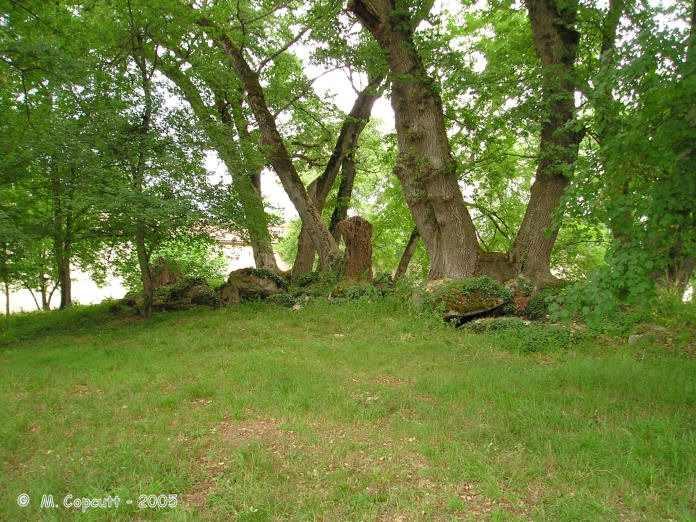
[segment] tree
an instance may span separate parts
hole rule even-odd
[[[693,4],[672,14],[657,6],[647,9],[638,9],[632,3],[613,0],[605,14],[599,12],[601,49],[595,73],[583,90],[593,111],[588,121],[589,134],[594,140],[589,167],[584,171],[575,190],[582,205],[575,204],[570,208],[607,224],[614,236],[608,256],[609,267],[601,276],[601,285],[622,298],[645,301],[653,295],[653,282],[682,294],[692,274],[694,259],[693,232],[695,223],[691,201],[696,195],[693,179],[693,158],[694,118],[690,112],[693,89]],[[657,17],[675,17],[668,29],[661,29]]]
[[[71,305],[71,265],[84,240],[89,237],[96,218],[91,194],[100,173],[93,166],[96,160],[90,128],[94,116],[92,100],[87,91],[93,73],[84,59],[85,41],[67,36],[71,29],[77,29],[69,6],[61,3],[47,5],[41,4],[29,9],[14,3],[7,15],[9,29],[3,33],[3,62],[8,72],[5,86],[11,99],[17,100],[15,106],[8,109],[14,128],[10,135],[9,177],[8,184],[24,199],[23,214],[15,213],[14,225],[43,247],[28,249],[34,259],[43,259],[44,248],[48,248],[52,256],[61,295],[60,309]],[[41,281],[43,307],[47,307],[45,276],[48,271],[42,262],[33,264],[42,272],[27,275],[28,279]],[[24,153],[16,153],[20,147]]]
[[[378,87],[383,81],[383,77],[375,77],[368,84],[358,95],[351,110],[345,119],[342,126],[332,154],[322,174],[310,183],[307,189],[308,194],[314,201],[319,211],[323,210],[326,200],[340,170],[341,178],[337,202],[329,224],[329,231],[338,242],[337,223],[346,218],[356,172],[353,156],[356,150],[359,136],[370,118],[372,107],[379,95]],[[312,271],[316,252],[308,229],[303,223],[299,234],[297,252],[292,271],[293,279]]]
[[[237,74],[246,92],[246,98],[250,105],[259,129],[261,149],[268,162],[272,165],[290,199],[297,210],[312,239],[318,252],[322,269],[327,269],[339,259],[340,254],[335,240],[328,230],[299,176],[276,125],[275,119],[268,107],[264,91],[259,80],[259,73],[250,66],[241,49],[222,28],[218,26],[209,18],[201,17],[197,21],[200,26],[205,28],[227,58],[231,66]]]
[[[394,170],[401,183],[406,201],[428,252],[430,260],[430,280],[445,277],[471,277],[474,273],[479,250],[474,226],[458,185],[456,170],[446,132],[441,99],[419,56],[413,40],[413,32],[421,17],[411,14],[406,6],[397,8],[391,0],[361,0],[350,2],[349,8],[378,43],[389,65],[392,83],[391,100],[394,108],[399,148],[399,154]]]
[[[575,64],[580,35],[576,27],[578,5],[577,1],[527,0],[526,4],[536,51],[542,65],[544,109],[542,119],[538,163],[535,181],[531,189],[531,195],[520,229],[508,255],[518,271],[537,283],[551,280],[550,259],[558,228],[552,224],[552,219],[572,175],[578,153],[578,149],[584,133],[575,118],[575,102],[574,97],[576,86]]]
[[[164,58],[159,61],[158,67],[178,88],[191,107],[212,146],[224,161],[232,178],[233,191],[228,200],[228,204],[234,201],[240,201],[242,212],[237,217],[237,222],[247,234],[253,251],[256,267],[278,273],[279,269],[275,260],[268,227],[271,220],[264,210],[260,184],[260,172],[263,166],[249,131],[247,123],[241,111],[241,86],[228,87],[220,74],[213,74],[199,56],[197,61],[192,46],[185,50],[175,48],[177,56],[185,56],[187,60],[180,60],[176,64]],[[191,76],[191,72],[196,72],[203,83],[213,94],[213,103],[206,104],[202,95]],[[183,70],[185,64],[193,65],[187,72]]]

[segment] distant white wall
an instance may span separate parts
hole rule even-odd
[[[100,288],[91,280],[89,275],[73,267],[72,272],[72,294],[74,302],[81,304],[89,304],[98,303],[107,298],[120,298],[125,295],[126,290],[119,278],[113,277],[108,277],[106,286]],[[12,313],[23,311],[33,311],[37,310],[36,303],[28,290],[11,291],[10,298],[10,307]],[[60,303],[59,289],[56,289],[51,302],[52,308],[57,308]],[[6,297],[3,292],[0,298],[0,305],[4,314],[6,305]],[[41,299],[40,294],[35,294],[40,305]]]
[[[118,277],[108,277],[106,286],[100,288],[90,279],[89,275],[73,267],[72,274],[72,295],[75,302],[81,304],[92,304],[99,303],[107,298],[121,299],[127,291]],[[253,250],[249,246],[223,245],[223,252],[228,260],[227,272],[242,268],[254,266]],[[29,291],[25,290],[11,292],[10,299],[11,313],[23,311],[33,311],[37,309],[36,305]],[[57,308],[60,302],[59,290],[55,291],[51,304],[53,308]],[[6,297],[2,291],[0,297],[0,313],[4,315],[6,304]],[[288,268],[281,260],[277,259],[279,266],[284,270]],[[40,295],[36,297],[40,301]]]

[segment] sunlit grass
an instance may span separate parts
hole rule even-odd
[[[26,317],[3,325],[21,340],[1,349],[0,450],[2,459],[0,520],[66,519],[77,514],[65,508],[39,509],[41,494],[53,494],[57,505],[66,496],[131,498],[136,504],[86,511],[84,519],[250,520],[281,519],[551,519],[690,519],[696,516],[696,360],[622,344],[584,342],[569,349],[527,353],[503,336],[467,334],[415,315],[394,301],[330,304],[320,300],[299,311],[253,303],[228,310],[164,314],[149,322],[124,317],[109,319],[104,308],[73,312],[71,328],[52,315]],[[178,507],[137,509],[140,494],[177,494]],[[30,506],[21,509],[15,500],[20,493],[30,494]]]

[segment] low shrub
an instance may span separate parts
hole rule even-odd
[[[495,317],[493,318],[483,318],[466,323],[463,327],[465,329],[477,333],[498,332],[508,330],[517,330],[524,329],[529,327],[529,323],[517,317]]]
[[[282,293],[268,296],[265,300],[266,304],[267,303],[290,308],[294,306],[298,301],[298,297],[295,296],[289,293]]]
[[[535,320],[546,318],[549,314],[549,305],[557,301],[565,285],[564,283],[558,283],[541,287],[538,292],[529,299],[524,311],[524,315],[529,318]]]

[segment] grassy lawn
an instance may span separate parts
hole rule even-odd
[[[527,354],[505,345],[501,338],[458,331],[417,316],[394,302],[329,304],[318,300],[298,312],[272,305],[248,304],[232,309],[163,314],[148,322],[126,317],[107,319],[103,307],[62,317],[51,314],[1,323],[0,328],[11,326],[18,341],[0,348],[0,458],[0,520],[106,519],[169,520],[467,520],[696,519],[696,359],[618,340],[584,342],[567,349]],[[65,509],[62,504],[67,493],[77,498],[120,496],[119,508]],[[177,508],[137,508],[139,495],[177,494]],[[53,494],[57,509],[39,508],[42,494]],[[32,497],[28,507],[17,506],[20,492]]]

